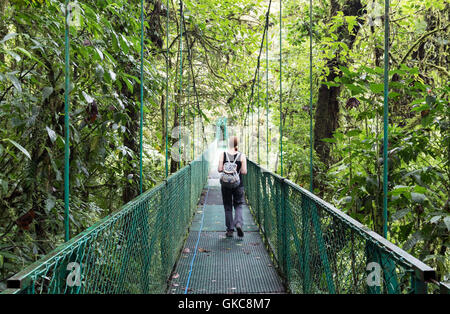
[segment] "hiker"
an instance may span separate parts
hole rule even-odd
[[[243,181],[241,176],[247,174],[247,161],[245,155],[237,150],[239,142],[237,136],[232,136],[229,140],[229,146],[227,151],[220,155],[219,160],[218,170],[221,174],[220,179],[223,203],[225,211],[226,233],[226,237],[233,237],[233,233],[235,228],[239,237],[244,237],[243,226],[242,208],[245,202]],[[234,205],[235,214],[233,219],[233,207]]]

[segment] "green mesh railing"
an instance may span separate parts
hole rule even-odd
[[[141,195],[127,204],[120,210],[108,216],[8,280],[6,293],[46,294],[52,293],[164,293],[167,288],[167,282],[180,251],[199,198],[208,176],[209,166],[208,150],[204,154],[157,186]]]
[[[249,160],[248,165],[248,174],[244,178],[247,198],[253,214],[264,236],[288,288],[293,293],[309,293],[313,294],[328,293],[425,293],[427,289],[427,281],[434,280],[435,274],[434,270],[369,229],[306,190],[283,178],[262,168]]]

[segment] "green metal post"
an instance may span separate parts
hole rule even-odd
[[[167,0],[167,5],[166,3],[167,8],[166,33],[166,92],[165,125],[165,176],[167,179],[168,175],[168,121],[169,93],[169,40],[169,12],[170,4],[169,0]]]
[[[193,155],[193,160],[195,160],[195,125],[196,127],[195,120],[195,113],[193,116],[193,143],[192,147],[193,151],[192,157]]]
[[[383,154],[384,167],[383,172],[383,216],[384,220],[383,233],[385,238],[387,238],[387,226],[388,212],[387,214],[388,201],[387,197],[388,191],[388,122],[388,102],[389,80],[389,0],[385,0],[385,18],[384,16],[385,23],[384,64],[384,131]]]
[[[310,78],[309,76],[310,84],[310,190],[312,193],[314,188],[313,179],[313,175],[314,177],[313,170],[313,119],[312,115],[313,109],[313,72],[312,74],[313,69],[312,65],[313,63],[312,40],[312,0],[310,0],[310,8],[309,6],[310,12],[310,56]]]
[[[277,258],[283,272],[285,271],[285,267],[284,242],[284,231],[283,218],[282,189],[282,183],[276,179],[274,180],[275,198],[276,213],[277,239],[277,246],[279,249]]]
[[[247,116],[245,120],[244,128],[246,133],[246,153],[249,158],[250,158],[249,156],[250,152],[249,147],[249,136],[248,123],[249,109],[247,112]]]
[[[286,206],[288,194],[287,187],[283,179],[280,183],[281,195],[281,200],[280,198],[281,206],[281,214],[282,244],[283,260],[282,258],[283,271],[289,283],[290,279],[289,260],[290,255],[289,248],[289,232],[288,234],[289,229],[287,226],[287,214],[288,206]]]
[[[147,294],[149,293],[150,269],[151,252],[149,246],[148,239],[149,241],[149,209],[145,203],[138,209],[143,211],[143,215],[141,231],[142,233],[140,239],[142,253],[141,263],[142,261],[141,276],[141,285],[142,293]],[[144,112],[144,1],[141,0],[141,58],[140,81],[140,157],[140,180],[139,184],[140,194],[143,194],[143,134]]]
[[[143,0],[141,0],[141,52],[140,85],[140,170],[139,185],[140,195],[143,191],[143,117],[143,113],[144,107],[143,109],[144,97],[144,7]]]
[[[258,103],[257,122],[257,158],[258,166],[260,163],[260,94],[259,96],[260,90],[260,76],[259,67],[258,69],[258,91],[257,89],[258,97]]]
[[[420,279],[415,276],[415,274],[411,275],[413,276],[412,280],[413,282],[414,294],[427,294],[427,283]]]
[[[280,175],[283,176],[283,134],[282,113],[282,1],[280,0],[280,11],[279,15],[280,25],[280,70],[279,68],[280,76],[280,164],[281,168]]]
[[[324,268],[325,276],[328,288],[328,291],[331,295],[335,293],[335,288],[332,274],[328,259],[327,248],[324,241],[318,213],[317,212],[316,204],[310,201],[310,206],[311,216],[313,224],[318,247],[319,249],[319,253],[323,268]]]
[[[269,195],[267,191],[268,181],[267,177],[266,172],[261,172],[261,181],[263,181],[262,186],[262,191],[264,203],[263,204],[263,222],[259,225],[263,228],[264,234],[267,239],[269,236],[268,224],[269,222],[268,213],[270,204],[269,201]]]
[[[268,15],[266,25],[267,29],[266,34],[266,165],[268,169],[269,167],[269,128],[268,124],[269,122],[269,114],[268,89],[268,79],[269,79],[268,75],[269,71],[268,58],[268,37],[269,33],[268,24]]]
[[[69,232],[69,217],[70,213],[69,208],[69,199],[70,195],[69,188],[69,174],[70,146],[70,123],[69,119],[70,105],[69,95],[70,83],[70,58],[69,43],[70,45],[69,36],[69,16],[69,0],[66,0],[65,3],[65,120],[65,137],[64,178],[64,194],[65,212],[64,216],[65,236],[65,242],[69,241],[70,237]]]
[[[180,53],[180,76],[179,93],[178,114],[179,115],[178,122],[178,138],[179,142],[180,144],[181,139],[181,100],[182,94],[183,72],[183,56],[182,52],[183,46],[182,40],[183,38],[183,5],[181,0],[179,1],[180,11],[180,45],[179,43],[180,49],[179,47]],[[179,143],[178,151],[179,149],[179,170],[181,167],[181,160],[182,162],[181,153],[181,146]]]
[[[188,113],[192,112],[191,111],[190,94],[190,73],[188,70],[188,75],[187,98],[187,105],[189,108]],[[191,144],[191,140],[189,136],[189,157],[192,158],[191,148],[192,148]],[[188,50],[189,48],[189,43],[188,45]],[[188,119],[188,124],[189,122],[189,117]]]
[[[227,118],[225,118],[225,130],[224,128],[225,132],[224,136],[225,138],[225,143],[227,143],[228,139],[228,135],[227,122]]]
[[[311,236],[310,231],[310,200],[305,196],[307,195],[302,194],[302,198],[301,207],[302,213],[301,217],[302,221],[302,235],[303,259],[304,259],[303,264],[303,293],[306,294],[310,293],[311,288],[310,267],[310,240]]]
[[[253,98],[252,100],[252,112],[251,121],[251,125],[249,133],[250,133],[250,139],[249,146],[251,149],[250,144],[251,143],[253,143],[253,135],[252,131],[253,133],[254,121],[254,107]],[[252,153],[252,150],[250,150],[250,153]],[[249,159],[251,159],[251,156],[249,156]]]
[[[370,263],[374,262],[380,265],[381,267],[379,252],[374,244],[374,243],[369,240],[366,240],[365,249],[365,253],[367,262],[366,263],[366,268]],[[381,292],[381,286],[375,284],[371,285],[367,284],[365,293],[368,294],[380,294]],[[370,269],[366,269],[366,277],[367,279],[369,275],[372,270],[369,268]]]

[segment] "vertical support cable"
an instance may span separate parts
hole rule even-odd
[[[385,0],[385,18],[384,16],[385,24],[384,63],[384,125],[383,158],[384,163],[383,180],[383,216],[384,220],[383,233],[385,238],[387,238],[387,226],[388,212],[387,214],[388,201],[387,197],[388,191],[388,122],[389,124],[388,117],[388,103],[389,81],[389,0]]]
[[[249,145],[250,147],[250,143],[253,142],[253,138],[252,138],[253,133],[254,121],[254,102],[252,98],[252,109],[251,124],[250,131],[249,129],[250,137]],[[250,153],[252,153],[252,150],[250,150]],[[251,159],[250,157],[252,156],[249,156],[250,160]],[[252,148],[251,146],[250,148]]]
[[[145,1],[141,0],[141,49],[140,54],[141,52],[140,69],[140,168],[139,187],[140,195],[143,191],[143,126],[144,94],[144,2]]]
[[[260,163],[260,94],[259,96],[260,90],[260,75],[259,68],[260,70],[259,63],[258,64],[258,91],[257,89],[258,97],[258,102],[257,121],[257,158],[258,166]]]
[[[247,115],[245,119],[244,126],[244,130],[246,134],[246,146],[245,144],[246,149],[246,153],[249,159],[249,137],[248,122],[250,111],[249,107],[248,106]]]
[[[280,25],[280,73],[280,123],[280,164],[281,168],[280,175],[283,176],[283,136],[282,115],[282,0],[280,0],[280,11],[279,15]]]
[[[310,0],[310,6],[309,10],[310,16],[310,32],[309,30],[310,36],[310,62],[309,66],[310,70],[310,78],[309,76],[310,84],[310,111],[310,166],[310,190],[312,193],[314,188],[313,181],[313,175],[314,177],[313,170],[313,118],[312,114],[313,110],[313,72],[312,74],[313,68],[313,62],[312,39],[312,0]]]
[[[225,143],[229,142],[228,141],[228,136],[227,123],[227,119],[225,116],[224,121],[225,121],[224,134]]]
[[[65,0],[65,120],[65,140],[64,171],[64,195],[65,211],[64,216],[65,238],[65,242],[69,241],[70,237],[69,232],[69,217],[70,213],[69,208],[69,199],[70,195],[69,188],[69,177],[70,141],[70,123],[69,119],[70,103],[69,95],[70,83],[70,59],[69,52],[70,54],[69,45],[70,44],[69,37],[69,20],[70,16],[69,11],[69,0]]]
[[[181,0],[179,1],[180,13],[180,42],[179,46],[180,60],[180,77],[179,92],[178,113],[179,116],[178,121],[178,138],[179,144],[178,148],[179,154],[179,168],[181,168],[181,142],[181,107],[182,89],[183,67],[182,69],[183,63],[183,59],[182,54],[183,44],[182,39],[183,41],[183,5]]]
[[[166,25],[166,92],[165,125],[165,176],[167,179],[168,175],[168,120],[169,92],[169,10],[170,4],[169,0],[167,0],[167,5],[166,3],[167,8]]]
[[[193,105],[192,107],[192,124],[193,122],[192,130],[193,134],[192,141],[191,150],[192,148],[192,160],[195,160],[195,110]]]
[[[269,78],[268,73],[269,73],[268,56],[268,43],[269,27],[268,29],[269,14],[267,14],[266,21],[266,28],[267,26],[266,37],[266,165],[268,169],[269,167],[269,125],[268,127],[269,119],[269,107],[268,96],[269,98],[268,91],[268,82]]]
[[[196,88],[195,75],[193,70],[192,59],[192,52],[191,50],[192,46],[189,41],[189,37],[186,35],[185,37],[188,48],[187,50],[189,63],[190,71],[188,71],[189,75],[189,80],[188,80],[190,83],[190,78],[192,77],[193,90],[195,94],[195,98],[196,104],[200,114],[200,107],[197,90]],[[195,110],[196,112],[195,107],[196,106],[192,105],[193,113],[192,112],[193,118],[192,116],[193,122],[193,146],[192,144],[193,150],[193,159],[195,159]],[[183,21],[184,28],[186,31],[187,27],[184,18]],[[188,93],[190,93],[190,85],[188,85]]]
[[[190,116],[191,111],[193,108],[193,106],[191,106],[190,99],[190,73],[188,70],[188,78],[187,95],[188,99],[187,101],[189,108],[188,112]],[[189,138],[189,151],[191,160],[193,160],[193,156],[191,152],[192,146],[190,140],[191,142],[190,136]],[[189,124],[190,120],[188,117],[188,122]],[[189,47],[188,48],[189,50]]]

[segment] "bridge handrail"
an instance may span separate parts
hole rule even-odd
[[[317,211],[316,206],[320,209],[322,216],[318,215],[318,221],[326,215],[353,230],[367,243],[371,242],[383,257],[395,263],[396,270],[391,270],[394,275],[399,273],[398,268],[402,268],[406,272],[414,273],[413,279],[417,283],[411,289],[417,292],[426,292],[426,283],[436,284],[436,273],[434,269],[379,235],[351,217],[339,210],[331,204],[321,199],[309,191],[287,179],[264,168],[248,159],[248,174],[244,180],[247,188],[246,192],[251,207],[261,229],[268,239],[269,246],[277,251],[274,255],[282,271],[289,272],[290,267],[285,260],[293,257],[286,258],[283,254],[294,252],[301,263],[303,257],[299,257],[303,248],[304,240],[289,231],[278,231],[278,225],[266,231],[265,215],[281,215],[280,222],[292,223],[286,220],[293,220],[292,211],[286,203],[293,202],[301,203],[298,199],[304,199],[299,206],[302,215],[306,209]],[[322,252],[321,261],[326,261],[330,251],[337,252],[328,244],[324,242],[317,245],[322,245]],[[337,275],[330,270],[328,285],[333,286],[332,282]],[[304,208],[303,202],[313,204],[314,209]],[[280,229],[289,230],[294,227],[280,225]],[[317,229],[317,225],[312,228],[322,234],[323,230]],[[288,253],[278,253],[286,249]],[[279,195],[283,195],[282,199],[278,200]],[[264,181],[257,182],[258,177]],[[311,220],[310,224],[314,225],[315,221]],[[268,200],[260,199],[265,196]],[[258,193],[263,195],[255,197]],[[301,228],[296,231],[301,233]],[[286,240],[280,239],[280,237],[288,239]],[[283,245],[283,241],[289,242]],[[290,274],[285,274],[287,278]],[[339,227],[334,229],[343,229]],[[290,200],[295,198],[298,200]],[[265,211],[273,211],[268,213]]]
[[[126,234],[130,231],[124,231],[130,220],[135,221],[134,216],[144,214],[147,220],[151,211],[156,216],[163,210],[168,211],[168,207],[175,208],[181,216],[187,217],[183,220],[172,219],[171,223],[175,220],[179,221],[176,228],[183,228],[178,239],[173,238],[175,243],[165,243],[173,246],[160,254],[175,255],[182,244],[183,238],[181,233],[186,232],[186,226],[191,218],[200,194],[207,179],[209,164],[209,148],[193,161],[151,189],[145,192],[121,207],[121,209],[106,216],[67,242],[62,244],[48,254],[11,277],[7,281],[7,288],[1,294],[34,293],[48,293],[49,289],[38,288],[39,280],[45,280],[53,282],[47,286],[53,286],[56,293],[78,293],[83,292],[83,287],[68,289],[66,283],[68,272],[65,268],[72,259],[76,261],[82,260],[89,264],[86,256],[94,250],[91,249],[112,235],[104,233],[109,230],[121,228],[121,232]],[[153,248],[153,242],[155,237],[162,239],[163,235],[158,235],[164,227],[157,217],[152,217],[157,222],[153,223],[154,230],[144,230],[147,234],[142,231],[149,227],[132,225],[140,230],[140,234],[132,238],[127,235],[118,240],[124,242],[116,245],[121,245],[131,247],[128,251],[126,248],[122,255],[136,255],[130,258],[137,264],[135,256],[139,254],[132,243],[127,243],[133,241],[145,244],[145,248],[140,248],[144,250]],[[177,256],[170,256],[170,261],[162,275],[167,280]],[[149,285],[147,281],[144,286],[138,288],[140,293],[150,293]],[[167,203],[154,205],[150,204],[157,196],[162,202],[163,198]],[[166,200],[165,192],[170,194],[173,190],[172,200]],[[125,267],[121,266],[121,273],[130,272]],[[168,256],[159,256],[160,264],[164,263],[163,259]],[[139,235],[148,235],[148,239],[142,240]],[[123,260],[124,256],[120,256],[122,266],[126,264]],[[115,225],[117,221],[121,221],[120,228]],[[164,246],[163,242],[168,240],[160,239],[160,245]],[[148,267],[142,259],[143,268]],[[58,277],[61,270],[65,276]],[[83,273],[84,278],[92,275]],[[167,222],[169,218],[159,217]],[[53,278],[46,278],[50,272]],[[160,293],[165,287],[158,287]],[[108,243],[109,248],[115,245]],[[91,247],[86,248],[87,242]],[[147,256],[150,260],[153,256]],[[130,292],[125,290],[119,292]],[[156,207],[162,205],[166,207]],[[96,290],[95,292],[104,292]]]

